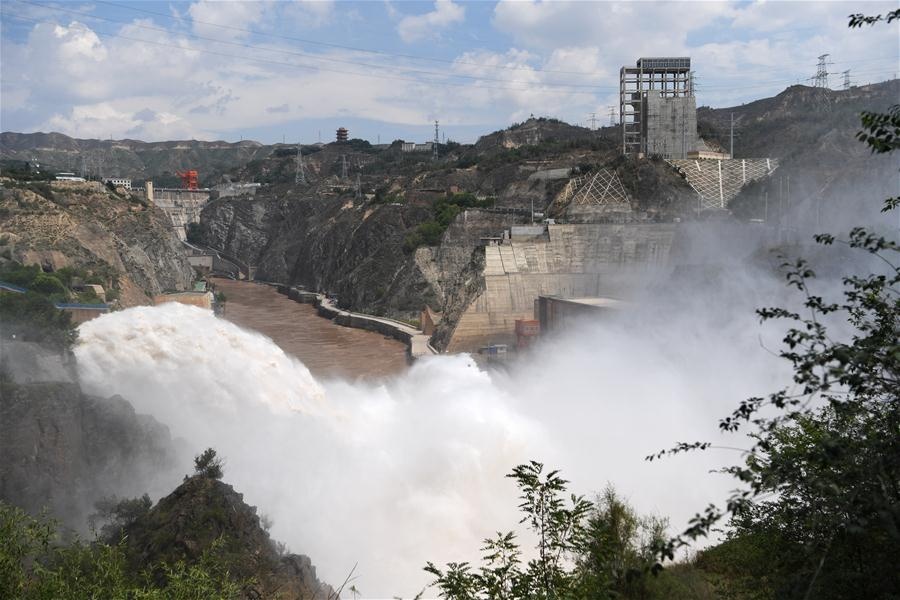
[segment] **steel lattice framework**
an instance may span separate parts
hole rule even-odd
[[[607,169],[600,169],[590,174],[570,179],[555,201],[561,208],[572,205],[581,206],[598,206],[617,211],[631,211],[631,201],[623,185],[615,172]]]
[[[768,176],[778,167],[777,159],[760,158],[758,159],[675,159],[665,161],[684,175],[688,183],[699,195],[699,210],[725,209],[731,201],[748,182]]]

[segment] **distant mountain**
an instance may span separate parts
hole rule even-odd
[[[781,165],[773,178],[746,188],[731,207],[740,214],[760,216],[764,208],[760,206],[767,192],[771,208],[790,187],[790,201],[795,208],[804,211],[805,221],[812,225],[814,209],[835,216],[858,216],[861,206],[859,199],[877,199],[865,203],[865,208],[878,210],[878,199],[898,192],[897,158],[873,156],[867,147],[854,138],[860,129],[860,113],[864,111],[883,112],[900,101],[900,80],[896,80],[842,90],[792,86],[776,96],[734,107],[715,109],[704,107],[698,108],[698,128],[702,137],[715,141],[727,150],[730,146],[731,119],[734,119],[734,153],[736,158],[763,157],[778,158]],[[818,209],[812,205],[822,202]]]
[[[263,145],[254,141],[232,143],[221,141],[182,141],[146,142],[135,140],[105,140],[72,138],[60,133],[26,133],[4,132],[0,136],[0,159],[34,161],[54,171],[80,172],[83,165],[89,172],[107,177],[124,177],[139,181],[150,178],[160,187],[179,185],[177,171],[192,169],[199,171],[201,185],[214,185],[221,175],[252,160],[269,156],[276,147]]]

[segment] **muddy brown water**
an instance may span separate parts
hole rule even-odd
[[[319,316],[313,306],[296,302],[279,293],[272,286],[224,279],[213,279],[216,289],[224,293],[227,298],[223,317],[244,328],[255,330],[269,337],[287,353],[294,355],[309,368],[316,377],[377,378],[399,374],[408,368],[405,344],[374,332],[340,326],[325,318]]]

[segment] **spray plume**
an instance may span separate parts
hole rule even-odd
[[[359,587],[368,598],[415,594],[427,582],[423,562],[475,560],[482,538],[517,526],[515,486],[503,476],[515,465],[533,458],[563,471],[577,493],[591,494],[611,482],[641,511],[671,516],[673,527],[681,527],[695,511],[724,493],[732,483],[707,471],[740,457],[712,453],[648,463],[642,457],[678,440],[720,439],[715,420],[740,398],[769,391],[785,378],[774,357],[759,347],[759,328],[750,310],[730,311],[731,319],[713,311],[672,322],[660,311],[583,323],[576,333],[549,340],[507,372],[480,370],[467,354],[422,360],[400,376],[379,381],[316,380],[305,367],[266,338],[195,308],[173,303],[112,313],[82,325],[76,355],[83,386],[91,393],[124,395],[140,411],[161,420],[195,453],[210,445],[226,458],[225,478],[273,520],[272,536],[311,556],[324,581],[340,581],[358,560]],[[189,468],[190,456],[184,456],[184,471],[170,475],[173,486]]]

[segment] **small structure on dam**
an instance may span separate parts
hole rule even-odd
[[[587,318],[592,318],[624,308],[627,303],[613,298],[604,297],[570,298],[548,295],[541,295],[535,302],[535,318],[539,321],[542,332],[549,333],[556,332],[575,325]]]
[[[187,224],[192,223],[199,223],[200,213],[210,198],[211,190],[207,188],[163,188],[155,189],[152,181],[146,181],[145,186],[145,193],[147,200],[163,210],[171,221],[173,230],[181,241],[187,241]]]

